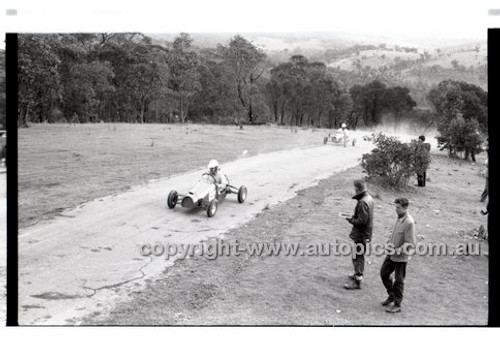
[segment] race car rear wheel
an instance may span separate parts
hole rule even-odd
[[[238,191],[238,201],[239,203],[243,203],[246,199],[247,195],[247,188],[245,186],[241,186]]]
[[[327,145],[328,138],[329,137],[325,137],[323,141],[325,145],[326,143]]]
[[[169,193],[168,197],[167,202],[168,207],[171,209],[175,207],[177,203],[178,199],[178,195],[176,191],[174,190],[173,190]]]
[[[208,217],[212,217],[216,214],[218,207],[218,201],[214,199],[215,200],[210,201],[210,202],[207,208],[207,215]]]

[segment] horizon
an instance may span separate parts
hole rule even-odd
[[[421,0],[418,5],[392,0],[383,0],[375,2],[367,0],[359,0],[354,3],[335,4],[335,2],[324,0],[309,0],[306,6],[297,0],[277,1],[254,0],[251,5],[240,3],[236,5],[231,0],[213,0],[208,3],[198,0],[188,0],[183,2],[158,4],[148,0],[141,2],[141,7],[131,1],[123,1],[118,9],[116,4],[93,0],[82,3],[66,4],[51,0],[40,2],[23,0],[11,9],[16,9],[16,15],[5,15],[0,32],[35,33],[120,32],[134,32],[166,34],[179,32],[196,33],[237,33],[241,32],[257,34],[272,33],[339,33],[343,35],[364,36],[368,39],[376,38],[419,41],[435,45],[447,40],[487,40],[487,28],[500,27],[500,16],[490,15],[488,11],[495,8],[493,1],[476,2],[472,1],[455,2],[450,0],[441,1]],[[168,13],[179,13],[184,15],[168,16]],[[3,40],[0,44],[0,49],[4,49]]]
[[[342,42],[349,46],[357,44],[384,44],[425,48],[434,48],[438,47],[447,48],[475,43],[487,44],[487,34],[481,38],[469,38],[467,37],[457,38],[434,36],[432,41],[418,37],[399,34],[391,35],[393,36],[361,33],[354,33],[338,31],[309,32],[305,31],[299,32],[250,32],[223,31],[219,32],[187,32],[194,40],[195,44],[199,43],[196,38],[208,37],[215,38],[214,42],[219,43],[223,43],[226,37],[217,40],[217,36],[233,36],[237,34],[242,36],[251,41],[258,39],[269,39],[280,40],[284,38],[294,38],[293,42],[279,42],[282,44],[296,45],[301,48],[306,49],[312,49],[307,47],[303,47],[300,45],[312,40],[325,41]],[[155,40],[159,40],[172,41],[174,37],[185,31],[177,32],[139,32]],[[270,44],[264,44],[266,50],[281,50],[282,48],[274,47]],[[0,42],[0,51],[5,51],[5,39]],[[61,34],[75,34],[80,32],[51,32]],[[329,49],[329,47],[315,47],[314,49]],[[43,32],[30,32],[36,34],[50,34]],[[263,42],[254,42],[259,46],[263,45]],[[101,33],[96,31],[86,33]],[[25,34],[20,32],[16,34]]]

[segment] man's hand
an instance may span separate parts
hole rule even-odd
[[[351,218],[353,216],[347,213],[345,213],[339,212],[339,216],[345,219],[347,218]]]

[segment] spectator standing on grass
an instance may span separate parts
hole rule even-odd
[[[417,180],[418,184],[417,185],[421,187],[425,187],[426,181],[426,171],[428,167],[429,163],[429,153],[431,148],[429,143],[425,143],[425,135],[420,135],[417,144],[415,154],[415,167],[417,174]]]
[[[401,311],[401,304],[403,299],[404,281],[406,273],[406,267],[409,259],[408,250],[416,245],[415,223],[408,211],[409,201],[405,198],[397,198],[394,202],[396,206],[397,219],[395,223],[388,243],[394,248],[394,254],[388,254],[385,259],[381,268],[380,273],[382,281],[388,293],[388,298],[382,302],[382,306],[389,306],[386,311],[392,313],[396,313]],[[391,275],[394,271],[394,281]]]
[[[344,285],[344,288],[351,290],[354,289],[360,289],[364,271],[365,261],[366,245],[371,241],[373,229],[373,218],[374,202],[371,196],[368,194],[365,183],[361,178],[354,181],[355,196],[352,198],[358,200],[354,211],[354,215],[350,218],[346,218],[347,221],[353,225],[351,232],[349,236],[354,242],[356,246],[355,254],[353,258],[354,274],[348,276],[350,281]],[[358,246],[363,248],[362,253],[357,250]]]

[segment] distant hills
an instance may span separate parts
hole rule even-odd
[[[219,44],[227,44],[235,34],[239,34],[264,50],[273,64],[285,62],[293,55],[302,55],[312,61],[322,62],[331,67],[349,71],[382,76],[391,83],[405,85],[414,88],[423,83],[430,87],[447,78],[473,83],[487,90],[487,39],[482,40],[447,38],[437,34],[433,37],[424,38],[399,35],[385,36],[342,32],[336,33],[322,32],[252,33],[228,33],[189,33],[193,40],[193,44],[201,48],[214,48]],[[157,44],[165,44],[174,40],[178,33],[158,34],[145,33]]]
[[[294,32],[272,33],[252,32],[254,33],[236,32],[206,33],[189,33],[195,44],[201,47],[214,47],[218,44],[226,44],[235,34],[239,34],[267,51],[280,50],[286,49],[291,50],[298,48],[305,49],[339,49],[348,47],[357,44],[372,44],[376,45],[383,44],[405,46],[412,46],[418,49],[457,48],[479,44],[486,44],[486,31],[484,40],[461,39],[441,37],[438,33],[434,36],[425,38],[408,36],[395,34],[392,36],[377,36],[368,34],[364,34],[343,32]],[[157,42],[171,42],[179,33],[145,33]]]

